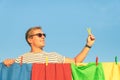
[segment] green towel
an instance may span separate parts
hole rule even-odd
[[[99,63],[96,67],[96,64],[94,63],[87,63],[89,64],[82,66],[84,65],[80,66],[76,66],[76,65],[72,63],[71,65],[72,73],[72,79],[75,80],[105,80],[103,68],[101,63]]]

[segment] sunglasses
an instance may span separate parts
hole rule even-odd
[[[42,37],[42,36],[46,37],[46,34],[44,33],[38,33],[30,36],[35,36]]]

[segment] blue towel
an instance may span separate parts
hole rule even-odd
[[[23,64],[21,65],[17,63],[12,64],[10,67],[6,67],[3,63],[0,63],[0,80],[30,80],[31,76],[31,74],[32,64]]]

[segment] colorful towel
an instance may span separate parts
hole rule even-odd
[[[21,65],[16,63],[12,65],[10,67],[6,67],[4,64],[0,63],[0,80],[30,80],[31,72],[31,64],[22,64],[24,65],[20,66]]]
[[[33,64],[32,69],[32,80],[72,80],[72,78],[70,64],[66,64],[68,63],[64,64],[57,63],[55,64],[50,63],[46,66],[45,64]]]
[[[117,64],[113,62],[114,63],[107,62],[106,63],[102,63],[105,76],[105,80],[120,80],[120,63]]]
[[[94,63],[90,63],[86,65],[81,65],[83,66],[79,65],[81,66],[76,66],[75,64],[71,64],[72,72],[72,74],[73,80],[105,80],[104,75],[102,64],[100,62],[96,67],[96,64]]]
[[[101,62],[103,63],[99,63],[96,67],[96,64],[95,63],[91,63],[85,64],[83,63],[79,65],[64,63],[66,64],[58,63],[48,63],[47,67],[46,64],[35,64],[37,63],[31,64],[22,64],[22,65],[15,63],[9,67],[7,67],[2,63],[0,63],[0,80],[120,80],[120,63],[116,64],[114,63],[116,62]]]

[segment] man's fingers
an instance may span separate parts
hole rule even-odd
[[[89,37],[91,40],[95,40],[95,39],[94,35],[90,34],[92,35],[89,35]]]
[[[8,67],[16,61],[13,59],[7,59],[2,62]]]
[[[94,36],[90,36],[91,41],[92,40],[95,40],[95,37]]]

